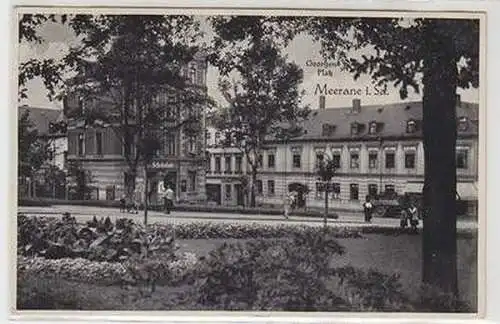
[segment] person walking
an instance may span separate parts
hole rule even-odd
[[[371,200],[368,195],[365,202],[363,205],[364,208],[365,222],[370,223],[371,221],[372,216],[373,204],[372,205]]]
[[[293,194],[291,193],[287,193],[289,194],[285,194],[284,201],[283,200],[284,216],[286,220],[287,218],[288,220],[289,216],[290,209],[293,203]]]
[[[169,185],[168,185],[165,193],[166,203],[166,213],[169,214],[170,214],[170,212],[173,207],[174,196],[174,192]]]
[[[166,194],[166,182],[164,181],[159,181],[158,186],[158,197],[163,205],[163,210],[165,213],[167,209]]]

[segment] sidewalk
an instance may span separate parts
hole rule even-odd
[[[152,211],[148,211],[148,218],[150,223],[170,223],[174,222],[178,223],[203,222],[235,222],[250,223],[255,222],[272,224],[273,223],[308,224],[306,225],[323,225],[323,217],[301,216],[296,216],[292,215],[288,220],[281,215],[256,214],[226,213],[219,212],[215,213],[202,212],[174,211],[169,215],[162,212]],[[112,219],[124,218],[143,219],[144,212],[140,210],[138,214],[122,213],[116,208],[109,208],[93,207],[70,205],[57,205],[49,207],[19,207],[18,212],[40,216],[59,216],[67,212],[83,221],[92,219],[94,215],[98,218],[109,216]],[[328,224],[335,226],[370,226],[399,227],[399,219],[389,218],[374,218],[372,223],[365,223],[362,213],[350,212],[339,213],[339,219],[328,219]],[[477,223],[472,220],[459,220],[457,223],[457,229],[470,229],[477,228]]]

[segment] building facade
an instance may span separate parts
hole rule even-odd
[[[67,111],[74,111],[68,123],[68,160],[78,166],[87,176],[92,192],[90,199],[113,200],[119,199],[125,194],[126,182],[134,181],[138,192],[143,192],[144,178],[143,165],[139,164],[138,173],[134,180],[130,174],[128,165],[125,158],[125,147],[123,139],[115,130],[113,125],[107,124],[98,120],[90,125],[81,118],[84,103],[75,97],[66,99]],[[163,132],[161,126],[157,131],[162,147],[156,151],[151,163],[148,167],[149,172],[148,177],[149,182],[148,191],[150,203],[155,204],[160,203],[157,189],[160,181],[168,179],[170,185],[176,194],[176,200],[183,202],[206,201],[205,188],[205,177],[204,148],[205,144],[202,133],[198,135],[187,135],[184,127],[179,127],[175,131]],[[165,113],[174,120],[183,118],[186,109],[192,112],[200,122],[202,129],[204,128],[205,112],[205,107],[198,105],[181,109],[177,103],[178,93],[167,90],[158,96],[157,104],[165,107]],[[207,65],[204,54],[195,56],[191,62],[183,68],[182,73],[188,80],[190,86],[206,95],[206,79]],[[109,103],[105,99],[88,103],[93,105],[93,109],[109,109]],[[142,202],[142,197],[135,197]],[[131,147],[132,152],[137,148]]]
[[[282,205],[284,195],[293,190],[300,192],[299,202],[308,207],[324,207],[324,195],[323,186],[316,173],[318,162],[324,158],[332,159],[337,167],[335,176],[331,179],[330,207],[336,208],[359,209],[368,194],[393,191],[399,194],[422,191],[424,176],[424,153],[422,137],[422,102],[401,103],[378,106],[362,106],[360,99],[354,99],[352,107],[342,108],[324,108],[324,100],[320,99],[320,106],[313,116],[303,124],[305,135],[286,141],[269,141],[259,158],[261,167],[256,188],[258,193],[257,202],[261,205]],[[462,102],[457,97],[457,192],[462,200],[477,200],[478,163],[478,105]],[[218,169],[227,153],[223,148],[214,148],[210,150],[212,172]],[[212,173],[211,180],[229,184],[229,176],[220,172]],[[227,194],[226,199],[234,204],[235,199]],[[239,182],[235,181],[230,184],[236,187]],[[221,186],[221,196],[225,191]]]

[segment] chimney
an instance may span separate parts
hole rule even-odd
[[[322,94],[319,98],[319,109],[325,109],[325,96],[323,95]]]
[[[456,94],[456,107],[461,107],[461,98],[460,94]]]
[[[352,104],[352,113],[356,114],[360,113],[361,107],[361,100],[359,99],[353,99]]]

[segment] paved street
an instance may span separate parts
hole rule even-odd
[[[175,211],[168,215],[161,212],[148,211],[148,223],[176,223],[209,222],[252,223],[256,222],[264,224],[275,224],[279,223],[296,224],[305,224],[313,226],[322,226],[323,218],[291,216],[288,220],[281,216],[275,215],[227,213],[210,213],[179,211]],[[139,210],[139,214],[122,213],[116,208],[110,208],[64,205],[57,205],[49,207],[19,207],[18,212],[40,216],[55,216],[68,212],[82,222],[92,219],[94,215],[98,218],[109,216],[111,220],[127,217],[141,221],[143,220],[143,212]],[[329,219],[328,222],[331,226],[369,226],[363,220],[363,216],[361,213],[349,212],[341,212],[337,220]],[[371,225],[390,227],[399,227],[399,219],[382,218],[374,218]],[[476,222],[467,220],[459,220],[457,224],[457,228],[477,228]]]

